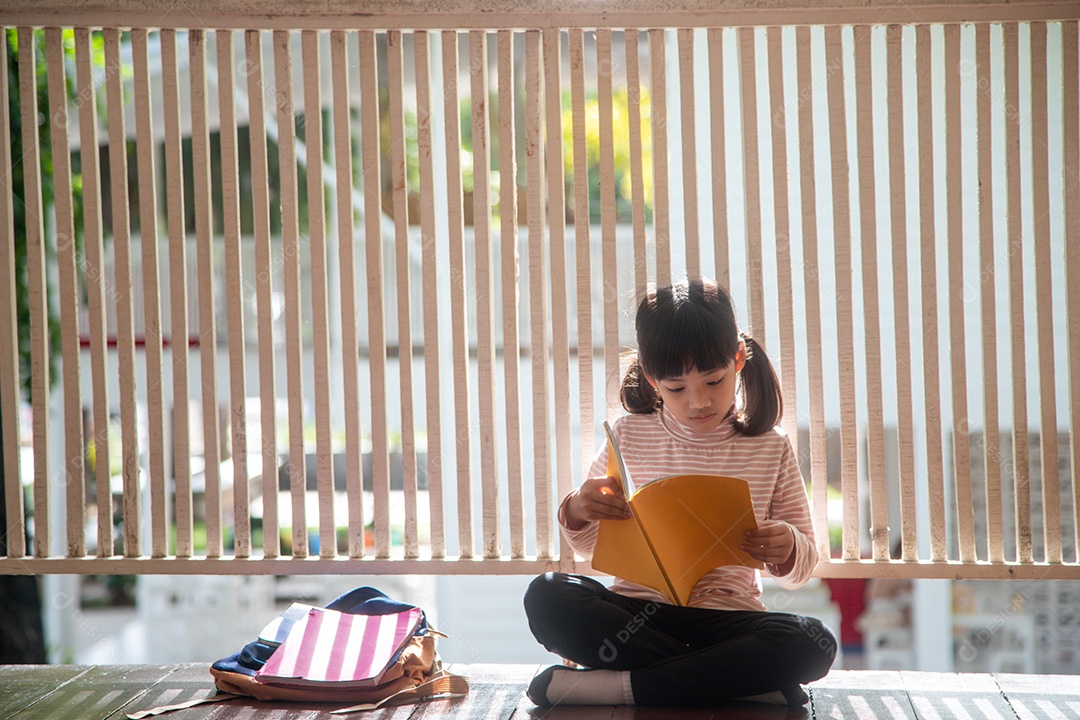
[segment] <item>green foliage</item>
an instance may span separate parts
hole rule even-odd
[[[616,216],[619,222],[630,222],[632,206],[632,188],[628,94],[625,88],[613,92],[612,105],[612,138],[614,161]],[[594,93],[587,96],[585,102],[585,125],[590,221],[597,224],[600,220],[600,156],[599,99]],[[653,199],[651,102],[648,88],[640,88],[641,152],[644,202],[647,221],[651,216]],[[562,100],[562,117],[564,168],[568,199],[573,195],[573,112],[569,92],[564,92]]]
[[[624,88],[612,92],[612,141],[613,146],[616,214],[617,222],[631,222],[632,190],[628,91]],[[599,98],[594,91],[585,98],[585,130],[590,223],[599,223],[601,215]],[[647,221],[651,220],[653,200],[651,100],[648,88],[640,88],[641,152],[644,204]],[[565,91],[561,101],[564,180],[568,214],[573,212],[574,160],[573,112],[570,91]],[[473,189],[473,150],[471,100],[467,97],[460,102],[463,190],[467,193]],[[491,115],[489,121],[489,143],[493,197],[497,197],[499,177],[499,138],[497,130],[499,123],[499,106],[497,94],[491,94],[488,103]],[[524,119],[520,112],[516,118],[516,132],[519,185],[524,177]],[[406,133],[410,162],[415,153],[415,132],[415,117],[406,116]],[[413,187],[413,179],[410,165],[410,187]],[[493,210],[498,215],[498,205]],[[518,101],[519,108],[525,104]]]

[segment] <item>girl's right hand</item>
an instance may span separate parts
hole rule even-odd
[[[631,518],[628,506],[623,496],[621,485],[617,479],[609,477],[594,477],[588,479],[576,490],[571,494],[566,506],[566,519],[570,530],[581,530],[586,524],[599,520],[622,520]]]

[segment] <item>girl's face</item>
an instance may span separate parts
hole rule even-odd
[[[683,375],[665,378],[645,378],[656,388],[664,404],[678,420],[698,434],[706,434],[718,428],[734,406],[737,376],[745,363],[746,353],[744,344],[740,342],[736,357],[726,366],[705,371],[692,368]]]

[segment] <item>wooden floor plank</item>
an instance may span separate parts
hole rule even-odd
[[[1080,675],[1028,675],[1005,673],[996,673],[991,676],[1003,693],[1044,694],[1051,689],[1054,693],[1075,699],[1080,698]]]
[[[1070,675],[1024,675],[999,673],[992,676],[1002,695],[1018,718],[1022,720],[1065,717],[1072,718],[1080,717],[1080,676]]]
[[[793,708],[781,705],[752,702],[735,701],[722,704],[714,708],[677,708],[617,707],[611,720],[804,720],[810,717],[807,708]]]
[[[72,717],[72,709],[77,709],[80,720],[104,720],[145,692],[165,675],[175,671],[176,665],[103,665],[90,668],[31,706],[12,716],[14,720],[53,720]]]
[[[203,714],[192,716],[209,720],[272,720],[329,720],[333,718],[349,717],[332,715],[328,712],[332,707],[322,710],[312,705],[301,703],[264,703],[252,700],[236,700],[214,706],[209,715],[204,708]],[[163,720],[173,720],[174,714],[165,715]],[[182,712],[187,713],[200,708],[193,708]]]
[[[329,711],[339,708],[341,704],[330,704],[323,706],[318,704],[289,702],[263,702],[252,699],[238,699],[211,706],[196,707],[178,713],[165,715],[161,720],[193,720],[204,718],[208,720],[290,720],[338,720],[349,717],[380,718],[379,714],[364,713],[355,715],[332,715]],[[190,715],[185,714],[202,709],[202,714]]]
[[[896,671],[870,670],[861,671],[841,670],[834,669],[826,676],[812,683],[808,686],[812,691],[816,689],[839,688],[868,689],[874,688],[891,689],[903,689],[905,685],[900,672]]]
[[[89,668],[74,666],[18,665],[0,666],[0,689],[0,718],[9,718],[27,709],[89,670]]]
[[[516,713],[529,683],[536,671],[536,665],[487,664],[455,665],[447,665],[447,670],[469,677],[470,691],[466,697],[430,701],[418,705],[415,713],[409,720],[427,720],[431,718],[483,718],[493,720],[508,720],[512,717],[525,717]]]
[[[814,718],[865,718],[869,720],[915,720],[916,716],[910,703],[901,673],[886,671],[849,671],[835,670],[809,686],[812,713]]]
[[[332,715],[330,711],[343,707],[342,703],[265,702],[250,698],[238,698],[219,703],[202,705],[171,712],[164,716],[164,720],[245,720],[269,718],[276,720],[336,720],[351,716]],[[206,664],[192,664],[183,666],[173,674],[163,678],[144,695],[131,703],[110,720],[122,720],[127,714],[166,705],[178,704],[194,698],[214,695],[214,683]],[[361,717],[365,720],[408,720],[415,711],[415,706],[408,705],[365,712],[353,717]]]
[[[1013,718],[1013,710],[1003,696],[993,677],[987,674],[963,673],[939,673],[908,671],[901,671],[901,676],[908,690],[909,696],[917,718],[983,717],[992,718]]]
[[[1080,676],[1009,675],[910,672],[836,671],[807,687],[812,701],[805,709],[752,703],[731,703],[712,709],[683,709],[592,706],[535,707],[524,694],[530,680],[544,665],[449,665],[447,669],[470,678],[471,691],[468,697],[437,700],[348,716],[368,720],[425,720],[448,717],[460,720],[737,720],[794,720],[798,718],[853,718],[872,720],[942,720],[953,718],[1020,720],[1080,717]],[[0,666],[0,718],[24,720],[78,717],[93,720],[123,720],[127,713],[210,695],[214,688],[207,663],[183,665],[133,666]],[[270,703],[244,698],[213,705],[204,705],[167,714],[164,720],[334,720],[341,717],[328,713],[339,704]]]
[[[157,681],[147,687],[141,695],[131,698],[127,704],[114,712],[107,720],[125,720],[128,714],[152,709],[158,707],[183,703],[194,699],[212,696],[216,694],[212,677],[206,664],[199,663],[181,665],[161,674]],[[210,706],[200,706],[183,712],[190,717],[206,718],[211,712]],[[185,717],[178,711],[166,716],[172,720]]]
[[[544,717],[543,709],[536,706],[529,700],[525,693],[533,677],[548,666],[548,664],[515,665],[514,676],[522,687],[516,706],[510,715],[513,720],[538,720]],[[469,674],[472,666],[465,666],[458,664],[458,668],[464,674]],[[483,681],[475,676],[470,676],[470,685]],[[601,715],[598,720],[605,720],[606,716]],[[594,718],[599,717],[594,714]]]
[[[526,699],[523,706],[514,716],[515,720],[520,720],[528,718],[539,720],[614,720],[616,713],[627,708],[619,708],[615,706],[572,706],[568,705],[548,707],[537,707]]]

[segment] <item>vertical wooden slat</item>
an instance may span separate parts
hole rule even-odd
[[[757,106],[757,81],[755,51],[755,27],[744,27],[738,29],[740,62],[744,180],[748,305],[744,317],[749,319],[748,333],[764,344],[766,336],[761,216],[758,119]]]
[[[410,263],[404,122],[403,98],[404,88],[402,42],[402,31],[390,30],[387,35],[391,185],[393,190],[393,209],[396,246],[396,278],[398,323],[398,359],[400,374],[399,394],[401,406],[401,447],[405,517],[404,536],[405,558],[418,557],[416,510],[417,489],[414,408],[412,380],[412,345],[410,295]]]
[[[916,487],[914,448],[912,385],[907,237],[907,209],[903,111],[904,107],[902,25],[890,25],[886,28],[887,104],[888,112],[890,216],[893,271],[893,302],[896,361],[900,511],[901,515],[901,558],[905,561],[917,560]]]
[[[991,126],[991,103],[992,87],[990,57],[990,24],[982,23],[975,26],[978,177],[979,235],[980,258],[979,287],[981,304],[984,419],[983,417],[984,489],[986,500],[986,523],[988,534],[988,557],[991,562],[1004,562],[1003,528],[999,438],[999,422],[996,310],[996,265],[994,247],[992,188],[993,166],[991,156],[992,135]],[[907,353],[902,348],[899,354],[906,357]]]
[[[487,66],[487,36],[485,31],[471,31],[469,35],[474,188],[473,192],[477,330],[478,406],[483,513],[482,524],[484,558],[498,558],[501,553],[495,407],[494,269],[491,245],[490,164],[489,133],[487,106],[489,90]]]
[[[292,557],[308,557],[306,521],[306,474],[303,429],[303,379],[301,371],[302,351],[300,295],[299,239],[295,123],[292,80],[293,74],[289,31],[274,31],[274,47],[279,159],[284,287],[284,312],[286,329],[285,360],[288,392],[289,458],[292,517]]]
[[[856,128],[858,157],[860,237],[862,257],[862,303],[865,327],[864,344],[867,402],[867,421],[868,469],[870,484],[870,534],[873,556],[877,560],[888,560],[890,555],[884,448],[884,426],[882,393],[881,320],[879,307],[876,198],[875,193],[873,85],[871,50],[871,28],[867,26],[855,27]]]
[[[815,174],[813,104],[814,86],[811,63],[811,36],[809,27],[801,26],[796,29],[799,144],[800,163],[799,167],[802,220],[802,243],[807,342],[807,354],[810,426],[809,430],[813,520],[816,544],[820,558],[830,557],[827,509],[827,479],[826,434],[824,411],[823,357],[818,255],[817,203]]]
[[[185,224],[183,162],[178,73],[175,30],[162,29],[161,33],[163,108],[165,131],[165,182],[169,244],[170,290],[170,341],[173,382],[173,411],[172,434],[175,489],[176,556],[189,558],[193,553],[193,504],[190,468],[188,350],[186,231]],[[94,330],[93,294],[91,297],[91,320],[92,344],[97,331],[104,337],[104,327],[99,331]],[[89,72],[90,62],[89,55],[85,61]],[[95,413],[99,401],[95,395]],[[82,126],[85,133],[86,123],[84,119]],[[105,398],[102,386],[102,403]]]
[[[953,466],[959,537],[959,557],[962,562],[974,562],[976,558],[974,539],[972,494],[968,434],[966,355],[964,324],[964,303],[961,150],[960,99],[960,27],[956,23],[944,26],[945,52],[946,189],[948,241],[948,292],[950,340],[951,377],[953,428]]]
[[[72,193],[71,161],[68,133],[67,87],[64,60],[63,40],[60,28],[46,28],[45,33],[50,120],[52,128],[51,139],[56,227],[56,246],[59,284],[59,316],[61,324],[61,341],[65,442],[66,532],[68,557],[83,557],[86,552],[84,525],[85,503],[82,403],[80,388],[78,287]]]
[[[1078,48],[1079,22],[1064,22],[1062,26],[1063,86],[1063,168],[1065,221],[1064,228],[1066,255],[1066,276],[1070,278],[1080,277],[1080,52]],[[1074,547],[1080,548],[1080,483],[1076,479],[1080,466],[1080,361],[1080,283],[1068,282],[1067,296],[1070,420],[1070,465],[1073,475]],[[1080,549],[1076,556],[1080,560]]]
[[[346,433],[346,485],[349,512],[348,535],[348,554],[351,559],[365,556],[362,445],[358,381],[359,353],[356,308],[355,268],[354,248],[355,235],[353,202],[344,201],[351,196],[354,184],[352,172],[352,127],[346,33],[334,30],[330,35],[333,93],[334,151],[338,198],[337,203],[342,364],[343,370],[343,393]],[[429,417],[429,489],[432,493],[432,533],[441,532],[441,485],[438,476],[432,489],[432,477],[439,475],[440,463],[432,463],[432,457],[439,458],[439,430],[437,417],[433,424]],[[421,111],[421,174],[430,173],[429,159],[423,155],[425,136],[429,132],[426,112]],[[427,81],[427,41],[424,35],[422,66],[420,60],[421,45],[417,45],[418,98],[420,94],[419,80]],[[437,338],[425,338],[425,343],[437,343]],[[436,513],[435,498],[438,493],[439,506]]]
[[[727,203],[726,141],[724,98],[723,28],[708,28],[710,104],[712,178],[711,176],[715,270],[716,281],[724,288],[730,287],[728,222]]]
[[[1008,110],[1005,114],[1005,135],[1008,255],[1009,259],[1009,281],[1010,341],[1013,348],[1027,347],[1024,312],[1023,243],[1021,201],[1019,56],[1018,24],[1006,22],[1003,26],[1003,59],[1005,82],[1004,107]],[[1025,352],[1010,352],[1013,419],[1013,464],[1018,562],[1033,562],[1032,550],[1027,403],[1027,361]]]
[[[416,83],[418,150],[420,182],[420,217],[422,245],[424,329],[424,344],[427,421],[427,478],[429,503],[431,556],[435,558],[445,558],[445,532],[443,512],[442,440],[441,415],[440,349],[439,338],[438,252],[435,225],[435,187],[432,131],[429,44],[428,31],[416,31],[413,42]]]
[[[580,444],[579,463],[584,481],[591,465],[593,429],[592,330],[592,294],[590,276],[591,235],[588,184],[588,162],[586,132],[586,111],[584,65],[584,33],[577,29],[571,29],[568,36],[570,53],[574,189],[574,227],[576,254],[575,258],[577,310],[577,343]]]
[[[320,557],[327,558],[336,556],[336,537],[334,519],[334,485],[330,409],[329,348],[329,321],[323,172],[322,109],[320,82],[319,31],[305,31],[301,34],[304,81],[306,167],[308,216],[308,235],[310,244],[311,312],[314,376],[314,400],[316,435],[316,460],[319,508]],[[415,462],[412,475],[415,479]]]
[[[156,185],[157,179],[154,158],[156,144],[154,139],[148,49],[148,32],[144,29],[134,29],[131,37],[134,65],[137,148],[138,152],[139,204],[144,326],[143,330],[146,363],[150,501],[151,509],[151,553],[153,557],[164,557],[168,551],[168,535],[166,499],[167,493],[163,404],[162,331],[161,327],[157,222],[158,216]]]
[[[203,422],[206,540],[206,557],[214,558],[222,555],[222,509],[221,505],[219,429],[216,372],[216,326],[214,300],[214,229],[212,220],[211,165],[207,104],[206,53],[206,33],[200,30],[191,30],[189,36],[191,87],[192,156],[198,274],[200,378]]]
[[[650,99],[651,105],[652,157],[653,169],[653,229],[657,271],[656,279],[657,285],[668,285],[671,281],[671,252],[670,248],[669,183],[667,125],[667,107],[665,29],[660,29],[649,29],[651,85]]]
[[[645,217],[644,182],[642,138],[639,54],[639,31],[635,29],[627,29],[624,34],[626,62],[627,97],[629,129],[629,144],[631,183],[631,202],[633,233],[633,272],[635,283],[635,298],[644,297],[648,280]],[[656,195],[654,187],[654,199]]]
[[[458,75],[458,39],[456,31],[444,31],[442,41],[445,115],[449,249],[450,268],[457,268],[450,276],[452,352],[454,371],[454,392],[459,553],[461,559],[473,558],[474,551],[472,513],[471,432],[469,410],[472,400],[469,388],[469,341],[466,316],[466,285],[463,219],[463,201],[460,156],[460,133]]]
[[[43,225],[42,188],[38,125],[35,44],[33,28],[19,27],[18,44],[23,50],[19,53],[18,62],[23,152],[21,160],[23,167],[27,260],[30,320],[31,394],[33,417],[34,488],[33,493],[34,533],[34,556],[45,557],[50,555],[49,471],[48,458],[49,361],[47,304],[45,276],[45,243]]]
[[[416,105],[417,145],[420,164],[420,228],[423,281],[423,366],[427,389],[428,425],[428,504],[431,521],[431,558],[446,558],[446,530],[443,520],[443,436],[441,415],[440,348],[438,341],[438,251],[435,234],[435,173],[431,132],[431,74],[430,43],[427,30],[418,30],[413,38],[414,61],[416,69]]]
[[[931,541],[931,561],[938,562],[946,560],[945,503],[942,456],[938,338],[937,269],[936,251],[937,240],[934,222],[933,115],[931,88],[932,71],[930,30],[928,25],[916,25],[916,69],[919,163],[919,224],[921,239],[921,262],[922,330],[923,341],[922,374],[926,427],[928,492]]]
[[[542,102],[541,31],[528,29],[525,36],[526,63],[525,75],[526,108],[524,145],[527,162],[529,264],[530,278],[531,367],[533,388],[534,475],[535,479],[537,559],[548,560],[553,558],[554,517],[552,512],[549,419],[547,315],[544,220],[543,151],[541,135],[542,117]]]
[[[123,481],[124,554],[128,557],[140,556],[141,520],[140,509],[138,427],[136,400],[135,354],[130,254],[130,225],[128,201],[129,191],[122,72],[108,73],[106,82],[109,117],[109,165],[112,201],[112,221],[115,283],[114,296],[117,324],[117,351],[120,382],[120,405]],[[104,29],[106,67],[120,68],[120,29]],[[210,503],[208,499],[208,533]]]
[[[830,124],[831,169],[833,205],[834,261],[835,267],[837,319],[836,367],[843,370],[855,367],[852,308],[852,262],[849,183],[850,170],[847,151],[846,103],[844,89],[845,77],[841,26],[828,26],[825,31],[826,65],[829,70],[827,83]],[[855,386],[841,375],[838,379],[839,390],[843,508],[843,559],[859,559],[859,508],[857,463],[858,453]]]
[[[518,558],[525,557],[525,516],[522,468],[522,440],[520,396],[520,339],[518,326],[519,278],[517,195],[516,132],[515,128],[514,35],[512,31],[502,29],[498,34],[499,159],[502,289],[503,349],[505,395],[507,462],[511,557]]]
[[[264,97],[266,90],[263,73],[261,31],[249,30],[245,32],[247,84],[249,107],[249,140],[252,181],[252,205],[254,236],[257,331],[259,350],[260,426],[262,461],[263,557],[276,558],[280,553],[278,506],[278,468],[276,422],[276,396],[273,329],[273,266],[271,258],[269,211],[269,177],[266,139]]]
[[[1062,559],[1057,427],[1054,348],[1051,235],[1050,231],[1048,117],[1048,86],[1047,23],[1034,21],[1031,26],[1032,180],[1033,190],[1034,246],[1038,348],[1038,373],[1040,393],[1040,412],[1041,468],[1045,562],[1060,563]]]
[[[4,540],[7,558],[20,558],[26,555],[23,493],[20,463],[20,441],[19,404],[21,392],[19,376],[18,336],[15,293],[14,222],[14,208],[11,187],[1,187],[0,192],[0,310],[0,345],[4,346],[0,353],[0,420],[2,427],[4,486],[7,534]],[[0,177],[10,177],[11,169],[10,122],[8,112],[10,101],[8,81],[8,28],[0,28],[0,131]]]
[[[566,256],[564,179],[563,172],[563,139],[561,119],[561,35],[558,29],[549,27],[544,30],[543,62],[546,94],[544,99],[546,137],[548,220],[550,239],[551,320],[553,375],[557,495],[560,499],[572,490],[572,477],[570,412],[569,341]],[[573,562],[573,552],[565,542],[560,553],[562,560]]]
[[[223,229],[225,258],[230,394],[231,451],[233,474],[234,555],[240,559],[251,555],[251,533],[247,447],[245,345],[243,318],[244,301],[241,256],[237,131],[234,96],[234,68],[233,35],[231,30],[220,30],[216,32],[221,152],[221,183],[223,206]]]
[[[359,35],[363,174],[366,259],[368,271],[368,335],[372,430],[372,470],[375,544],[376,558],[387,558],[390,552],[389,495],[390,490],[388,433],[386,407],[386,342],[385,338],[382,271],[383,265],[381,223],[380,119],[378,101],[377,61],[375,33],[363,30]]]
[[[695,114],[694,41],[694,28],[680,28],[678,32],[678,43],[679,55],[682,156],[686,266],[688,276],[700,276],[701,270],[698,207],[696,128]]]
[[[783,74],[782,31],[781,27],[769,27],[767,32],[769,87],[773,166],[772,171],[774,203],[776,259],[777,267],[777,302],[779,329],[781,386],[788,400],[783,414],[782,425],[797,457],[799,452],[798,437],[797,386],[794,306],[791,249],[791,226],[788,201],[788,156]]]
[[[618,275],[616,243],[617,229],[617,215],[615,195],[614,148],[613,138],[614,130],[613,106],[611,30],[599,28],[596,32],[598,79],[599,155],[603,296],[605,399],[607,421],[612,423],[619,413],[619,300]]]

